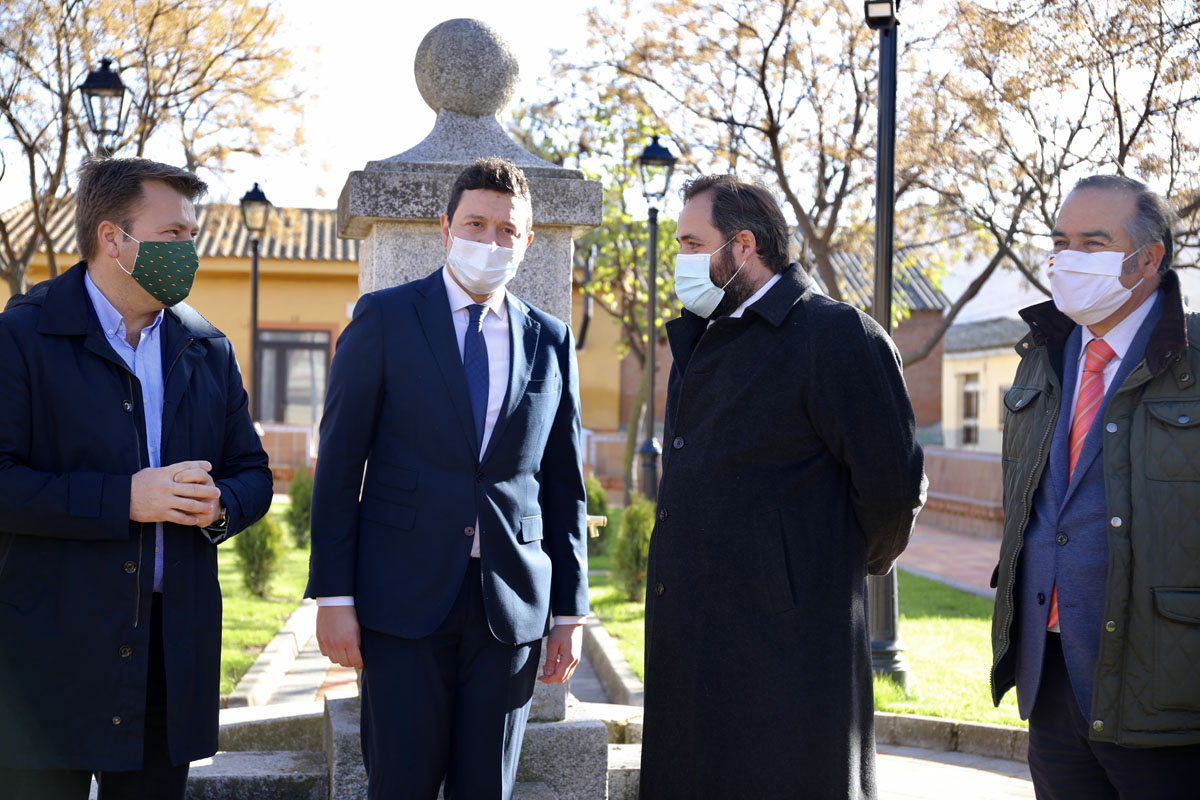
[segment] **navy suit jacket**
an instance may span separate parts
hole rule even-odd
[[[1089,719],[1095,670],[1099,651],[1108,567],[1107,528],[1103,449],[1104,419],[1110,400],[1143,358],[1149,337],[1162,314],[1163,301],[1161,291],[1119,366],[1090,427],[1081,450],[1073,481],[1069,469],[1069,439],[1072,403],[1079,370],[1078,363],[1083,331],[1078,325],[1066,341],[1063,358],[1063,391],[1048,463],[1035,497],[1018,571],[1017,604],[1019,619],[1016,679],[1020,715],[1027,720],[1033,708],[1040,683],[1051,594],[1057,582],[1062,649],[1076,701],[1084,717]]]
[[[587,614],[585,499],[581,465],[578,377],[572,336],[566,324],[510,295],[507,301],[512,359],[507,395],[482,459],[472,419],[466,381],[442,274],[437,270],[429,277],[362,296],[337,345],[322,422],[312,510],[312,548],[308,597],[353,595],[361,626],[406,639],[431,634],[451,610],[468,565],[476,519],[479,523],[484,605],[495,638],[509,644],[531,642],[547,634],[550,616]]]

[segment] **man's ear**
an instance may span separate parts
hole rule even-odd
[[[744,248],[737,259],[739,261],[744,261],[757,254],[757,245],[756,238],[753,232],[743,229],[737,233],[734,239],[733,245]]]
[[[443,249],[447,248],[449,245],[450,229],[450,218],[444,213],[440,215],[441,238]]]
[[[124,236],[116,225],[109,221],[102,221],[97,228],[97,235],[98,249],[110,258],[116,259],[119,255],[119,245]]]
[[[1140,273],[1145,277],[1149,277],[1157,272],[1165,253],[1165,247],[1161,241],[1156,241],[1146,247],[1140,255],[1140,257],[1146,259],[1138,265],[1141,267]]]

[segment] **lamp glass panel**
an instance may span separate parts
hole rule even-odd
[[[893,6],[892,2],[869,2],[867,5],[867,16],[872,19],[887,19],[893,17]]]
[[[263,203],[252,202],[248,203],[243,203],[241,207],[245,224],[247,228],[253,232],[260,233],[265,230],[269,204]]]

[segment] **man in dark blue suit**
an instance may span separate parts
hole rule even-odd
[[[1141,182],[1106,174],[1081,180],[1063,203],[1054,228],[1049,270],[1053,301],[1022,310],[1031,332],[1016,347],[1023,359],[1007,395],[1003,446],[1005,530],[996,577],[992,685],[995,703],[1015,684],[1021,717],[1029,719],[1029,764],[1039,800],[1142,798],[1160,800],[1196,798],[1200,759],[1200,385],[1200,316],[1185,311],[1172,261],[1171,208]]]
[[[362,735],[370,798],[434,798],[444,778],[446,798],[509,798],[535,681],[566,682],[579,660],[582,618],[587,614],[585,499],[581,469],[578,379],[572,337],[565,324],[505,291],[533,237],[530,195],[524,173],[505,159],[478,160],[457,177],[441,224],[447,266],[418,281],[364,295],[338,342],[322,424],[313,503],[313,545],[307,595],[319,600],[317,634],[323,653],[340,665],[362,667]],[[541,638],[549,632],[544,663],[538,676]]]

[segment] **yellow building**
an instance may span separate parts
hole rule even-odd
[[[198,207],[200,269],[188,302],[228,336],[236,351],[256,419],[263,424],[265,441],[278,475],[285,478],[295,466],[310,464],[317,448],[314,435],[322,407],[330,360],[358,297],[357,241],[337,238],[335,209],[276,209],[272,212],[260,245],[259,270],[258,337],[261,354],[260,386],[252,387],[251,312],[251,242],[237,205],[208,204]],[[594,465],[597,450],[620,426],[621,367],[616,348],[620,327],[606,314],[597,311],[589,324],[585,345],[579,352],[583,425],[595,434],[585,442],[585,457]],[[65,206],[46,226],[53,240],[58,271],[64,271],[79,260],[75,245],[73,204]],[[2,216],[17,247],[31,235],[32,223],[28,203],[7,212]],[[26,278],[30,286],[49,277],[48,261],[43,247],[35,255]],[[584,317],[582,297],[575,292],[572,325],[578,334]],[[0,283],[0,306],[8,300],[8,285]]]
[[[1029,330],[1021,320],[993,319],[984,321],[952,325],[946,333],[942,375],[942,419],[945,448],[1000,453],[1005,411],[1003,397],[1010,387],[1020,358],[1013,348]]]

